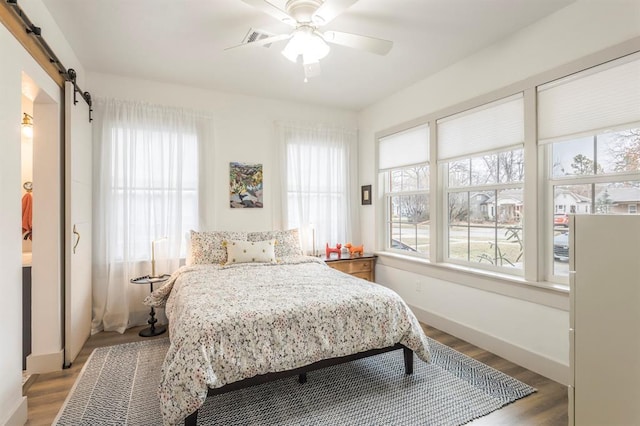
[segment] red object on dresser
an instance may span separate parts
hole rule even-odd
[[[332,252],[333,253],[337,253],[339,258],[340,256],[341,258],[341,249],[342,245],[341,244],[337,244],[335,248],[329,247],[328,243],[326,243],[326,257],[329,258]]]

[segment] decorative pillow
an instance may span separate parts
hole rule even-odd
[[[247,241],[261,241],[274,239],[276,240],[275,253],[276,258],[279,259],[283,257],[290,256],[303,255],[303,251],[300,242],[298,229],[293,229],[289,230],[278,230],[272,231],[252,232],[248,233]]]
[[[252,242],[253,241],[240,241],[228,240],[224,242],[227,250],[227,260],[226,265],[242,263],[276,263],[274,249],[276,241],[273,238],[272,240]]]
[[[228,240],[243,241],[247,240],[247,232],[217,231],[203,232],[191,231],[191,264],[224,264],[227,260],[227,250],[223,245],[223,241]]]

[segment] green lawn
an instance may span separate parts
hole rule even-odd
[[[487,260],[482,258],[483,254],[492,259],[495,257],[495,247],[493,247],[487,242],[473,242],[468,246],[466,241],[460,242],[450,242],[449,247],[450,257],[456,259],[467,260],[467,248],[469,247],[470,251],[470,261],[475,262],[492,263]],[[517,259],[521,251],[519,243],[502,241],[499,245],[503,260],[502,265],[498,259],[498,266],[510,266],[507,260],[513,263],[522,262],[522,258]]]

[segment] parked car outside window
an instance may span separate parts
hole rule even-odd
[[[568,232],[563,232],[553,237],[553,252],[554,260],[565,261],[569,261],[569,243]]]
[[[555,214],[554,217],[554,226],[561,226],[568,227],[569,222],[569,218],[568,214]]]

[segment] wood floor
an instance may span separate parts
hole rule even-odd
[[[423,325],[426,334],[432,338],[536,388],[537,392],[470,423],[471,426],[500,425],[565,426],[568,422],[568,400],[566,387],[468,343],[434,328]],[[98,333],[90,338],[71,367],[63,371],[39,375],[25,393],[28,397],[28,425],[51,425],[87,358],[94,348],[147,339],[138,336],[138,331],[145,327],[135,327],[122,334],[111,332]],[[165,334],[154,338],[163,338]]]

